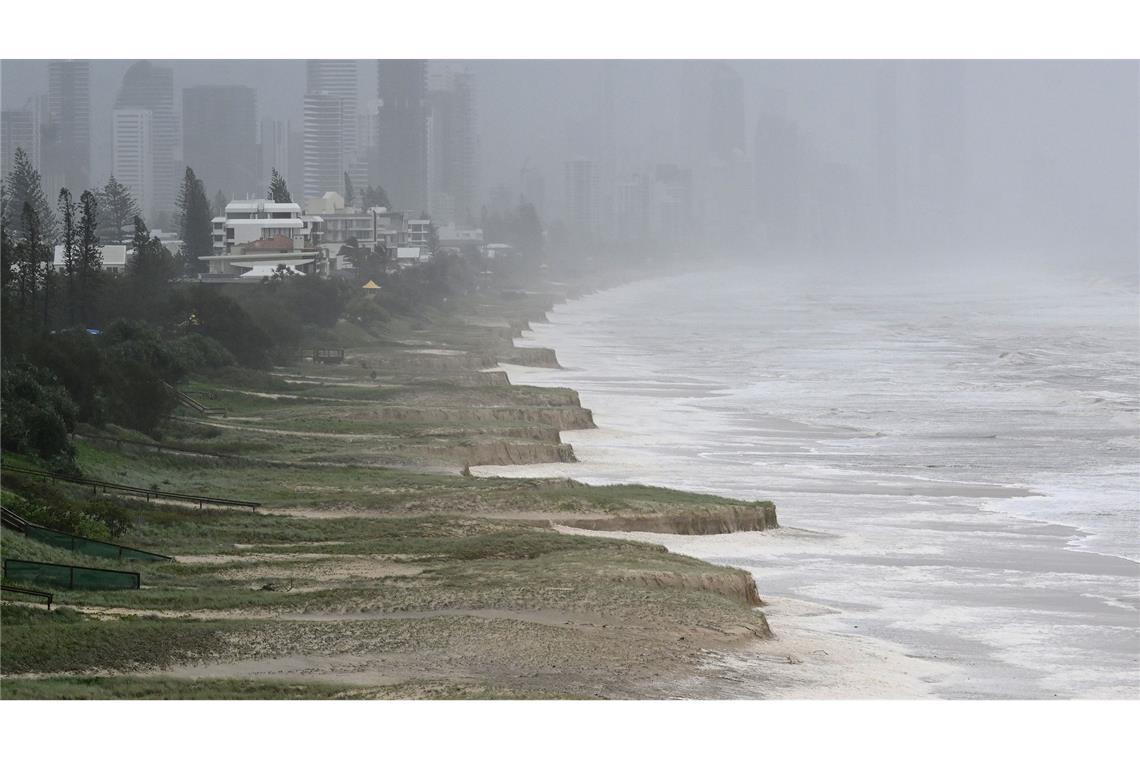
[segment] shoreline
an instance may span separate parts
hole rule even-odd
[[[3,696],[13,698],[112,698],[241,693],[283,698],[322,694],[351,698],[671,698],[682,680],[691,697],[729,696],[720,678],[703,667],[707,651],[729,656],[771,635],[750,574],[666,551],[662,546],[557,532],[552,523],[581,521],[596,527],[661,527],[699,533],[776,524],[772,505],[645,487],[597,488],[567,481],[467,478],[459,472],[482,462],[570,461],[559,431],[593,426],[575,391],[513,385],[495,364],[506,359],[556,367],[553,351],[516,348],[512,339],[556,303],[593,287],[584,283],[477,294],[458,310],[390,324],[374,335],[342,322],[338,329],[347,360],[341,365],[295,364],[261,376],[238,372],[195,378],[187,388],[228,411],[223,422],[182,414],[172,419],[161,440],[109,431],[74,439],[84,474],[110,482],[152,482],[181,493],[213,493],[260,502],[258,511],[190,508],[158,503],[131,505],[139,520],[120,536],[124,543],[177,558],[174,563],[142,567],[142,587],[132,591],[67,591],[49,613],[4,600]],[[90,494],[25,483],[5,472],[5,505],[18,513],[34,508],[27,500],[87,500]],[[4,530],[5,555],[66,565],[74,556]],[[129,652],[114,645],[127,634],[138,640]]]
[[[698,668],[716,673],[714,677],[731,685],[721,697],[813,699],[850,698],[934,698],[933,687],[949,668],[898,645],[868,636],[825,632],[806,625],[804,620],[818,616],[838,614],[838,610],[803,600],[767,595],[753,576],[764,604],[763,609],[772,631],[772,639],[747,643],[740,652],[709,652]],[[562,533],[638,541],[665,546],[669,551],[727,567],[731,565],[705,559],[676,545],[679,535],[691,540],[701,540],[699,535],[636,529],[608,530],[604,526],[580,527],[566,523],[554,525]],[[508,466],[512,470],[529,470],[521,473],[501,473],[501,465],[484,465],[471,469],[476,477],[553,477],[543,469],[550,463],[536,463],[530,466]],[[529,367],[501,362],[497,367],[506,372],[512,384],[527,384],[527,380],[516,376]],[[581,295],[595,295],[634,282],[626,281],[608,287],[593,289]],[[691,682],[697,680],[691,677],[676,683],[682,694],[693,689]],[[746,530],[707,531],[708,537],[753,532]],[[556,477],[574,477],[572,461]],[[776,525],[759,535],[798,529]],[[542,347],[557,356],[557,346]],[[690,697],[716,697],[705,692]],[[771,672],[772,665],[781,666],[778,673]],[[600,433],[605,424],[592,427]],[[663,276],[685,274],[675,271]],[[639,483],[635,478],[624,482]]]
[[[827,599],[845,610],[848,625],[831,626],[844,636],[853,632],[873,646],[899,647],[911,660],[927,662],[936,672],[924,674],[934,696],[957,698],[1120,697],[1135,693],[1135,649],[1129,658],[1127,641],[1135,641],[1134,596],[1102,590],[1122,587],[1113,578],[1136,577],[1136,562],[1086,545],[1087,531],[1048,512],[1039,518],[1019,506],[1052,489],[1004,486],[994,477],[942,479],[911,500],[912,487],[882,489],[878,474],[864,487],[849,488],[858,498],[819,496],[845,487],[843,482],[820,481],[826,488],[763,488],[781,504],[785,489],[794,512],[807,519],[803,526],[828,531],[837,518],[825,505],[838,499],[858,508],[865,519],[881,512],[884,533],[852,534],[837,527],[829,545],[779,549],[771,561],[744,540],[718,546],[715,540],[650,534],[640,538],[713,562],[755,570],[761,597],[794,597],[796,588],[807,589],[808,599]],[[737,428],[733,419],[706,421],[706,407],[734,410],[734,406],[704,401],[717,395],[691,380],[707,376],[695,364],[657,365],[651,379],[640,378],[634,340],[627,335],[609,348],[610,324],[645,310],[645,297],[632,294],[614,299],[615,308],[567,306],[571,321],[551,319],[569,326],[589,312],[581,327],[542,327],[525,344],[554,346],[569,369],[567,375],[504,365],[513,382],[576,387],[595,414],[599,429],[568,436],[581,461],[573,465],[538,465],[522,468],[477,468],[477,475],[575,477],[587,483],[641,482],[740,498],[749,479],[748,470],[709,465],[708,473],[720,473],[722,488],[702,487],[699,481],[705,466],[689,465],[690,447],[723,431],[738,437],[760,429],[755,423]],[[1104,659],[1086,659],[1102,651],[1076,641],[1028,650],[1021,644],[1038,616],[1076,632],[1096,625]],[[853,578],[871,578],[869,605],[860,604]],[[684,431],[690,419],[698,438],[665,433],[673,427]],[[768,608],[776,636],[781,634],[779,610]],[[891,540],[914,547],[892,557]],[[649,287],[650,298],[668,297],[671,289]],[[839,562],[835,569],[810,570],[820,563]],[[639,419],[647,414],[659,421],[644,428]],[[647,331],[658,347],[666,334]],[[828,618],[807,619],[826,631]],[[807,566],[796,570],[797,556],[811,558]],[[1011,497],[1014,510],[994,501]],[[766,432],[778,422],[760,422]],[[844,567],[857,572],[845,581]],[[935,584],[928,593],[921,578]],[[1112,680],[1095,681],[1097,672]],[[786,485],[778,473],[774,485]],[[1014,478],[1006,483],[1038,481]]]

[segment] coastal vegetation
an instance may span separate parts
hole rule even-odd
[[[735,648],[770,635],[751,576],[667,552],[656,544],[583,535],[582,528],[697,533],[775,528],[774,506],[635,485],[592,487],[568,480],[463,477],[473,466],[574,460],[560,432],[595,425],[574,391],[511,385],[499,362],[558,367],[553,351],[515,348],[513,339],[553,306],[603,282],[558,270],[559,286],[532,261],[502,263],[486,271],[464,256],[437,256],[432,262],[382,276],[380,290],[367,295],[352,282],[281,274],[256,285],[224,286],[179,281],[185,268],[134,218],[135,259],[123,272],[104,272],[95,257],[82,284],[38,265],[45,256],[32,203],[20,238],[5,237],[4,261],[25,262],[28,275],[4,283],[2,503],[7,511],[47,528],[175,558],[173,562],[141,562],[82,554],[42,542],[6,524],[0,542],[4,558],[141,573],[141,588],[119,591],[40,587],[57,594],[50,612],[6,593],[0,612],[4,698],[477,698],[665,696],[681,671],[699,683],[705,650]],[[257,503],[257,509],[119,496],[82,484],[51,480],[27,471],[60,473],[157,492],[196,494]],[[64,247],[94,246],[98,200],[86,192],[81,212],[61,203]],[[335,349],[339,364],[317,361],[317,349]],[[80,309],[71,294],[87,293]]]

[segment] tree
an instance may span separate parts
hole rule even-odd
[[[344,199],[347,207],[353,207],[353,199],[355,194],[354,187],[349,175],[346,171],[344,174]]]
[[[385,190],[379,186],[373,187],[372,185],[368,185],[363,194],[363,204],[365,208],[380,207],[391,208],[389,200]]]
[[[273,168],[271,174],[271,179],[268,191],[268,199],[278,203],[291,203],[292,201],[284,178]]]
[[[41,177],[22,148],[17,147],[11,169],[6,179],[5,196],[5,216],[3,223],[8,226],[14,239],[19,240],[24,237],[23,214],[24,204],[30,204],[35,212],[39,225],[39,232],[42,238],[50,243],[55,239],[55,220],[42,188]]]
[[[220,217],[225,216],[225,209],[229,202],[225,195],[220,190],[216,192],[211,209],[212,217]]]
[[[112,175],[98,195],[100,214],[99,236],[103,240],[121,245],[126,239],[127,231],[134,217],[140,215],[140,210],[128,187],[122,184]]]
[[[31,202],[24,201],[20,222],[22,230],[22,238],[17,244],[15,265],[19,296],[19,309],[21,321],[30,321],[35,308],[35,300],[39,270],[42,262],[42,250],[43,246],[39,216]]]
[[[210,206],[203,183],[196,176],[191,167],[187,167],[177,202],[180,236],[183,242],[182,255],[187,271],[197,272],[203,271],[205,262],[200,262],[200,257],[211,255],[213,246]]]
[[[98,204],[95,194],[90,191],[83,191],[80,200],[80,220],[79,224],[77,273],[79,317],[85,326],[92,315],[91,305],[93,302],[99,274],[102,268],[102,258],[97,231],[98,225]]]
[[[77,229],[75,219],[77,212],[77,208],[68,189],[64,188],[59,192],[58,205],[61,217],[61,243],[63,247],[63,261],[65,277],[67,285],[68,319],[68,324],[75,324],[76,294],[76,275],[78,271],[79,250]]]
[[[13,367],[4,366],[0,380],[0,407],[2,414],[0,441],[4,450],[36,455],[44,460],[60,459],[70,461],[75,455],[68,436],[75,426],[77,409],[66,390],[50,372],[42,367],[22,363]]]
[[[0,348],[6,357],[13,354],[18,354],[24,335],[18,324],[15,311],[15,299],[10,295],[17,282],[16,268],[19,252],[6,224],[0,226],[0,287],[3,291],[0,295]]]
[[[161,310],[169,304],[170,281],[175,277],[175,264],[172,255],[157,237],[152,237],[142,218],[135,216],[134,221],[134,234],[132,239],[134,254],[127,267],[127,287],[131,302],[135,307],[134,311],[139,317],[155,321]]]
[[[387,251],[382,242],[377,244],[372,248],[362,247],[355,237],[350,237],[344,242],[339,254],[350,262],[355,272],[358,284],[362,284],[370,280],[381,280],[385,275],[387,259]]]

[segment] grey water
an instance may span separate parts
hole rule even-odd
[[[1140,326],[1135,279],[1020,272],[858,274],[855,270],[811,273],[737,267],[726,271],[658,277],[600,292],[560,306],[517,343],[555,348],[564,370],[509,367],[512,382],[573,387],[596,416],[598,430],[564,432],[580,462],[519,468],[483,468],[486,473],[567,476],[591,483],[635,482],[776,502],[782,529],[723,537],[664,539],[672,549],[751,570],[762,594],[817,605],[809,624],[817,630],[887,642],[947,668],[932,686],[934,695],[969,698],[1140,697]]]

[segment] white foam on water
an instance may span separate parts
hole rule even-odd
[[[600,428],[563,433],[580,462],[515,468],[476,468],[477,473],[572,477],[590,483],[637,482],[777,503],[781,524],[807,530],[722,537],[657,537],[672,549],[753,571],[762,594],[835,608],[838,614],[795,617],[795,627],[875,639],[953,668],[937,679],[936,694],[973,697],[1140,696],[1140,419],[1140,334],[1135,287],[1100,281],[1037,277],[989,281],[816,279],[745,270],[646,280],[559,306],[517,344],[554,348],[566,370],[508,367],[512,383],[574,387]]]

